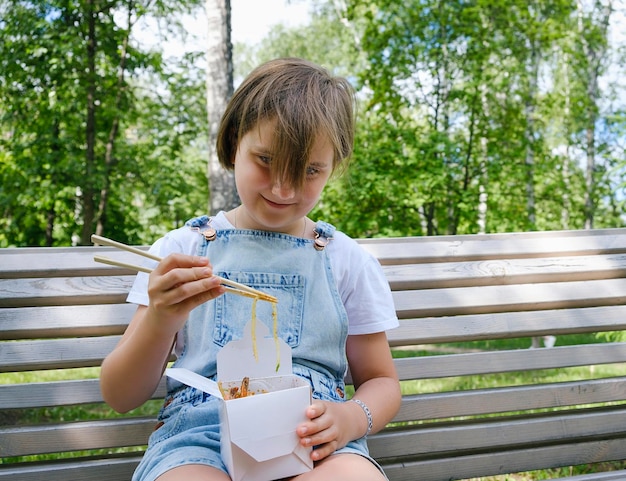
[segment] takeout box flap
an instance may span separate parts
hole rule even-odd
[[[288,432],[265,437],[259,437],[243,438],[231,441],[238,447],[258,462],[262,462],[271,459],[288,455],[293,452],[299,458],[298,454],[299,441],[297,435],[293,432]]]
[[[294,452],[286,455],[264,461],[257,461],[245,451],[235,445],[232,445],[232,454],[237,460],[237,467],[229,473],[233,481],[264,481],[278,479],[295,476],[310,471],[314,465],[306,452],[298,453]]]
[[[249,321],[244,328],[242,338],[228,342],[217,354],[217,379],[222,381],[239,380],[245,377],[256,378],[292,374],[292,358],[291,349],[287,343],[280,338],[275,339],[270,333],[268,328],[261,320],[255,322]],[[254,337],[251,329],[256,326]],[[256,338],[256,343],[252,341]]]

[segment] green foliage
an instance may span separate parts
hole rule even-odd
[[[195,57],[185,57],[175,65],[168,64],[157,51],[141,50],[133,42],[133,30],[141,17],[167,16],[170,31],[179,27],[176,15],[197,7],[199,0],[144,2],[94,2],[92,11],[88,4],[58,0],[46,2],[1,2],[0,43],[0,181],[3,187],[0,197],[1,224],[0,246],[24,245],[68,245],[74,243],[89,243],[89,234],[99,228],[107,235],[125,242],[149,242],[179,222],[182,216],[192,215],[196,207],[206,205],[207,187],[202,152],[206,150],[200,141],[207,133],[204,94],[204,73],[198,70]]]
[[[613,81],[623,62],[624,49],[609,43],[602,1],[580,5],[572,0],[446,2],[436,1],[349,0],[345,2],[315,1],[310,23],[294,28],[276,25],[257,47],[235,46],[235,78],[240,79],[259,63],[276,56],[299,56],[315,61],[350,79],[359,92],[359,127],[351,170],[328,186],[312,217],[327,219],[352,236],[424,235],[584,228],[591,219],[594,227],[623,227],[626,196],[625,125],[622,85]],[[164,41],[180,33],[181,15],[201,6],[200,0],[133,2],[131,12],[126,1],[94,2],[97,15],[80,1],[0,2],[0,246],[86,244],[86,235],[100,227],[105,235],[130,243],[147,243],[191,216],[205,212],[207,203],[205,71],[199,67],[200,52],[193,52],[173,64],[159,53],[132,41],[139,20],[150,17],[158,22]],[[598,84],[598,76],[610,68],[617,73]]]
[[[348,2],[348,20],[358,30],[367,68],[358,72],[363,102],[361,125],[351,174],[325,194],[315,214],[333,219],[345,231],[356,236],[397,235],[425,235],[481,232],[481,212],[485,217],[484,231],[491,232],[584,228],[590,214],[596,227],[623,226],[624,168],[623,131],[606,134],[596,126],[614,117],[610,110],[602,112],[600,98],[590,95],[592,52],[608,48],[600,12],[578,10],[576,2],[565,0],[525,2],[461,2],[358,0]],[[586,211],[586,195],[593,199],[592,212]],[[601,132],[590,144],[588,140],[592,132]],[[586,184],[587,175],[594,175],[591,186]],[[578,26],[580,17],[585,21],[581,31]],[[595,164],[587,167],[588,158]]]

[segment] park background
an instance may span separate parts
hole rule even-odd
[[[0,1],[0,247],[82,245],[95,232],[132,244],[147,244],[196,215],[230,207],[236,199],[216,196],[217,191],[234,192],[229,179],[209,172],[212,144],[208,118],[222,112],[207,106],[207,94],[228,66],[230,91],[256,64],[276,56],[300,56],[319,63],[352,80],[359,96],[359,127],[351,170],[328,187],[312,217],[328,220],[353,237],[428,235],[615,227],[625,225],[625,113],[623,1],[532,0],[482,1],[293,0],[268,24],[277,2],[268,2],[269,15],[256,16],[243,0],[223,1],[171,0]],[[207,25],[219,5],[218,19],[245,32],[250,22],[266,30],[263,36],[222,37],[226,54],[211,54],[206,44],[217,27]]]
[[[216,193],[234,191],[229,177],[213,176],[210,119],[221,112],[207,98],[224,73],[232,90],[255,65],[277,56],[298,56],[310,59],[351,80],[359,94],[359,128],[351,170],[330,185],[312,216],[328,220],[353,237],[401,236],[619,227],[625,226],[626,114],[624,1],[513,0],[438,1],[426,0],[267,0],[107,0],[0,1],[0,247],[86,245],[94,231],[129,244],[147,244],[191,217],[231,205]],[[60,419],[88,419],[95,413],[83,408],[24,413],[23,423]],[[209,48],[217,17],[231,36],[217,53]],[[526,349],[528,338],[479,347],[486,349]],[[551,479],[556,473],[546,471],[510,476],[509,480]],[[563,467],[562,474],[611,469],[606,466]],[[527,383],[534,381],[509,375],[504,382]],[[148,403],[141,410],[153,414],[159,406]],[[5,378],[1,382],[30,382],[36,379]],[[564,381],[563,370],[545,374]],[[85,376],[98,376],[96,367]]]

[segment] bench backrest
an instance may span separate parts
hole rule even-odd
[[[370,439],[371,452],[381,461],[392,481],[419,479],[423,481],[477,476],[626,458],[626,368],[626,344],[595,339],[587,344],[568,345],[568,335],[623,330],[626,326],[626,229],[601,230],[361,240],[362,245],[379,259],[392,287],[401,327],[388,333],[401,380],[406,384],[402,407],[392,426]],[[118,341],[135,309],[124,301],[135,274],[93,262],[96,254],[136,263],[136,256],[107,247],[0,249],[0,454],[0,479],[35,479],[43,468],[21,457],[54,453],[86,454],[45,465],[47,479],[99,480],[128,479],[154,426],[154,415],[115,417],[103,405],[101,417],[91,420],[23,424],[24,410],[45,409],[59,406],[76,407],[102,402],[96,370],[76,373],[75,368],[96,367]],[[557,347],[541,349],[486,349],[483,342],[545,335],[558,336]],[[532,384],[507,384],[508,372],[536,371]],[[499,378],[491,389],[473,389],[475,376]],[[558,379],[559,371],[578,367],[581,374],[570,374],[566,383]],[[614,373],[595,375],[597,365],[615,365]],[[37,382],[21,382],[20,373],[36,372]],[[425,393],[421,383],[441,379],[441,384]],[[135,451],[110,455],[111,449],[132,447]],[[482,342],[479,348],[468,347],[467,342]],[[161,385],[154,398],[165,394]]]

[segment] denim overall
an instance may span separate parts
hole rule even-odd
[[[213,241],[203,237],[197,255],[209,257],[215,274],[260,290],[278,298],[278,335],[292,348],[293,373],[310,380],[314,399],[341,401],[344,395],[344,378],[347,368],[345,349],[348,327],[348,320],[335,283],[326,251],[314,249],[314,241],[274,232],[235,229],[217,231]],[[243,328],[251,319],[252,299],[227,293],[198,307],[191,313],[184,330],[184,350],[174,366],[186,368],[207,377],[216,377],[216,353],[229,341],[243,337]],[[265,323],[271,332],[273,327],[271,303],[257,302],[257,319]],[[190,220],[190,227],[198,229],[199,235],[211,228],[207,217]],[[330,239],[335,231],[333,226],[319,221],[315,229],[320,236]]]
[[[186,224],[203,237],[197,255],[209,257],[215,274],[263,291],[278,298],[278,334],[292,349],[293,373],[310,381],[313,399],[342,402],[345,395],[344,377],[347,370],[345,348],[348,329],[348,319],[332,273],[328,256],[323,246],[334,235],[335,227],[320,221],[316,226],[316,241],[273,232],[233,229],[215,231],[210,225],[211,219],[204,216],[190,221]],[[216,399],[168,378],[168,396],[159,417],[161,427],[151,436],[148,450],[132,480],[152,480],[166,470],[179,464],[193,462],[212,465],[226,471],[219,455],[219,411]],[[213,379],[217,378],[216,353],[228,342],[242,337],[244,327],[251,319],[252,299],[227,293],[192,310],[183,331],[185,348],[174,364]],[[264,322],[272,333],[273,321],[270,302],[257,302],[257,322]],[[369,458],[366,442],[363,438],[350,443],[338,452],[355,453]]]

